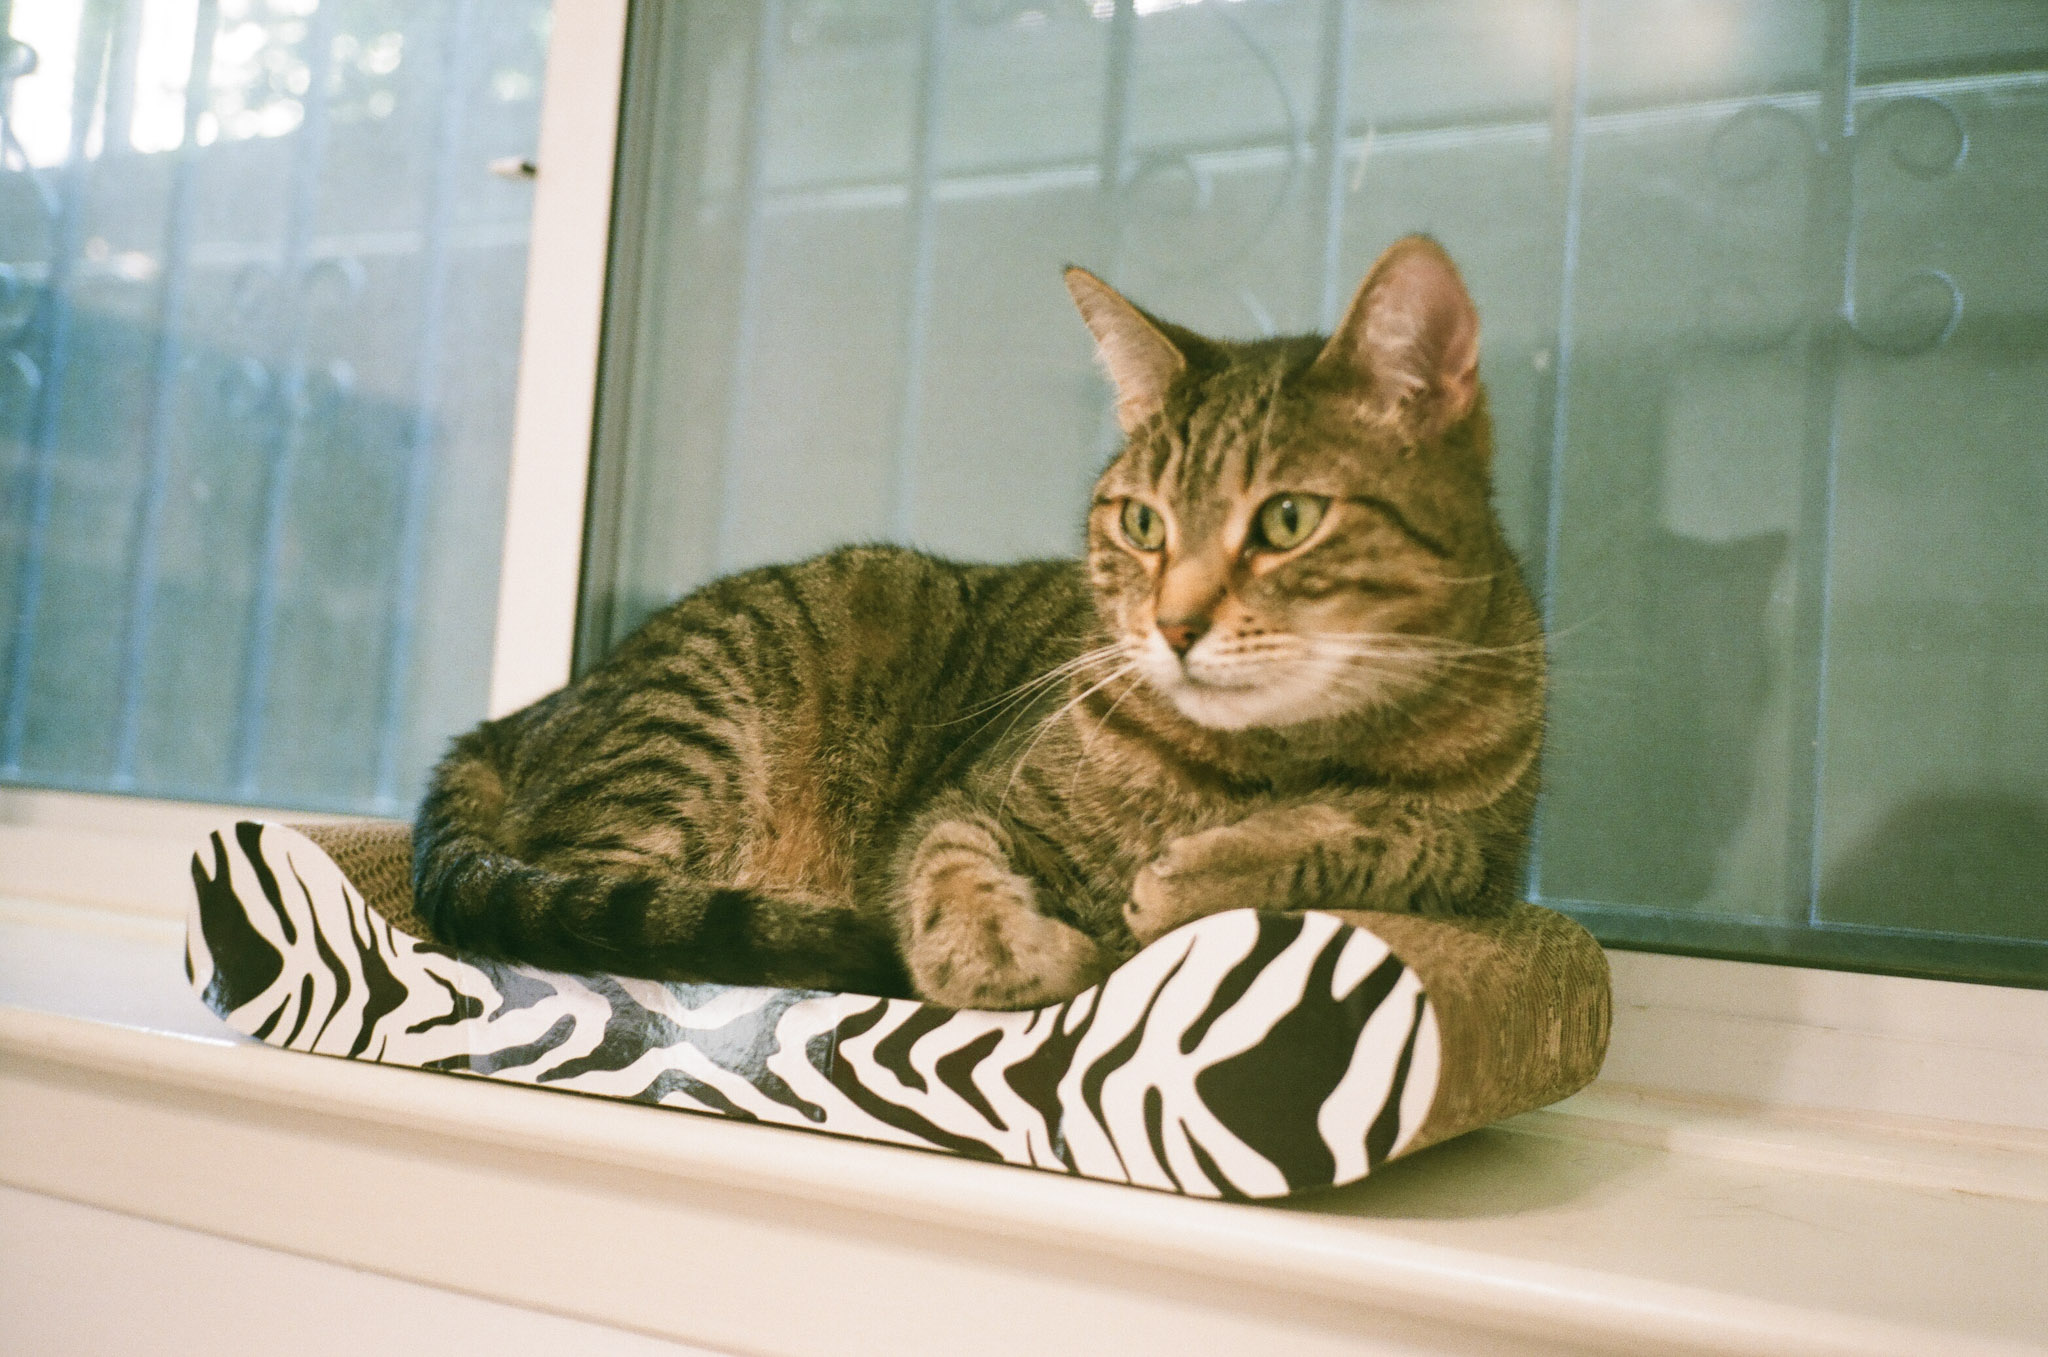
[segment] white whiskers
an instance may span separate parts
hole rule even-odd
[[[1084,673],[1092,667],[1112,661],[1124,653],[1122,645],[1111,643],[1082,653],[946,721],[930,723],[932,729],[963,722],[985,713],[994,713],[968,737],[979,733],[1013,707],[1028,706],[1029,701],[1067,678]]]
[[[1062,718],[1086,699],[1118,679],[1138,672],[1135,661],[1127,659],[1107,675],[1084,688],[1039,722],[1029,742],[1015,760],[996,809],[996,815],[999,820],[1018,775],[1037,745]]]

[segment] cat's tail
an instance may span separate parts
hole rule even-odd
[[[793,892],[705,884],[674,876],[643,873],[567,873],[536,866],[505,851],[496,832],[506,798],[501,746],[511,737],[503,722],[494,721],[461,736],[437,770],[414,827],[414,908],[439,941],[460,949],[555,970],[850,991],[890,996],[909,994],[908,978],[889,932],[854,912]]]

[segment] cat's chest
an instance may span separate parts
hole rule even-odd
[[[1177,838],[1238,821],[1276,802],[1271,786],[1219,776],[1209,769],[1190,769],[1170,759],[1127,758],[1085,769],[1071,805],[1073,829],[1092,841],[1098,856],[1115,861],[1115,872],[1132,872],[1159,855]]]

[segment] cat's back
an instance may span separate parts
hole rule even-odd
[[[504,848],[540,859],[595,843],[666,844],[680,818],[712,860],[757,863],[805,856],[829,867],[843,847],[896,818],[964,772],[1003,732],[1021,688],[1027,706],[1035,680],[1090,645],[1099,627],[1080,564],[1069,561],[966,565],[898,547],[857,545],[791,564],[755,568],[713,581],[656,614],[580,680],[495,726],[506,792],[495,837]],[[844,872],[807,868],[780,874],[830,897],[845,892]]]
[[[998,565],[966,564],[899,547],[854,545],[791,564],[755,568],[710,582],[651,618],[580,682],[555,697],[531,734],[547,745],[585,744],[592,729],[643,713],[662,725],[681,715],[727,733],[727,744],[751,746],[755,760],[822,759],[845,768],[887,762],[899,769],[948,762],[989,723],[981,716],[1092,643],[1100,627],[1080,563],[1054,559]]]
[[[818,686],[873,696],[891,686],[904,693],[944,693],[1017,668],[1060,661],[1084,643],[1096,623],[1079,562],[1046,560],[997,565],[960,563],[895,545],[846,546],[796,563],[758,567],[711,581],[652,617],[599,667],[604,677],[617,683],[671,668],[680,658],[715,658],[765,680],[757,696],[773,702],[777,677],[796,687]]]

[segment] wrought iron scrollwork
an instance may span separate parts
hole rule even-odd
[[[42,367],[33,353],[34,337],[29,333],[37,311],[39,290],[24,273],[25,260],[18,257],[0,261],[0,428],[32,411],[42,387]],[[36,71],[40,59],[34,46],[0,33],[0,187],[16,187],[31,194],[47,233],[54,228],[58,204],[49,188],[33,171],[14,131],[10,114],[12,82]]]
[[[285,286],[276,265],[251,262],[238,271],[228,292],[228,310],[239,333],[259,333],[266,325],[278,328],[301,325],[316,312],[342,310],[359,299],[367,286],[367,271],[361,261],[349,256],[322,256],[306,262],[293,286]],[[231,360],[221,374],[216,393],[222,410],[233,419],[245,420],[267,412],[273,417],[298,421],[314,411],[334,407],[355,384],[352,365],[337,359],[296,381],[280,380],[270,365],[251,352]],[[275,409],[275,401],[290,398],[296,402],[291,409]]]
[[[1874,308],[1866,309],[1852,293],[1847,302],[1845,319],[1850,336],[1867,348],[1896,357],[1922,355],[1946,344],[1960,325],[1966,304],[1963,289],[1948,271],[1931,266],[1912,271],[1887,287]],[[1876,105],[1858,124],[1855,146],[1882,146],[1893,166],[1915,180],[1932,183],[1956,171],[1965,161],[1969,147],[1968,130],[1959,112],[1947,101],[1927,94],[1891,97]]]
[[[1186,230],[1142,233],[1135,242],[1130,239],[1133,224],[1172,222],[1181,226],[1211,217],[1217,211],[1213,176],[1197,152],[1179,148],[1140,155],[1119,188],[1116,216],[1127,247],[1155,237],[1172,241],[1172,259],[1153,261],[1162,278],[1214,277],[1240,264],[1266,241],[1298,196],[1309,155],[1306,124],[1282,70],[1270,50],[1236,13],[1218,6],[1207,10],[1227,29],[1255,63],[1276,104],[1284,130],[1281,170],[1262,210],[1218,248],[1195,256],[1188,252]],[[1239,302],[1262,333],[1275,333],[1273,312],[1251,288],[1241,285],[1236,291]]]
[[[0,428],[32,408],[42,385],[41,368],[26,346],[27,330],[34,313],[34,290],[23,278],[19,268],[0,261]]]
[[[10,37],[0,36],[0,79],[11,80],[33,73],[37,66],[38,54],[31,45]]]
[[[1947,343],[1961,322],[1965,299],[1960,285],[1943,269],[1928,267],[1909,273],[1888,289],[1876,309],[1876,320],[1867,324],[1858,305],[1847,318],[1849,334],[1868,348],[1899,358],[1929,352]]]
[[[1807,120],[1797,111],[1780,103],[1767,101],[1747,105],[1726,117],[1710,135],[1707,153],[1708,170],[1723,188],[1748,188],[1772,178],[1792,159],[1803,165],[1817,152],[1817,144]]]
[[[1922,93],[1892,97],[1877,106],[1861,123],[1858,141],[1888,134],[1886,148],[1893,163],[1904,172],[1920,180],[1938,179],[1963,165],[1969,149],[1969,133],[1960,115],[1947,100]]]
[[[1867,309],[1850,290],[1843,298],[1841,320],[1848,334],[1863,347],[1895,357],[1916,356],[1946,345],[1960,325],[1965,309],[1964,291],[1951,273],[1929,265],[1894,280]],[[1842,143],[1851,157],[1868,148],[1882,148],[1891,164],[1912,179],[1931,182],[1958,170],[1967,159],[1970,133],[1960,113],[1945,99],[1918,93],[1887,97],[1858,112]],[[1746,105],[1723,120],[1709,136],[1705,163],[1714,182],[1728,192],[1754,189],[1794,165],[1810,175],[1827,148],[1804,115],[1782,102],[1766,101]],[[1752,350],[1782,345],[1799,329],[1798,323],[1747,324],[1764,310],[1768,290],[1752,278],[1740,276],[1720,284],[1704,300],[1705,325],[1729,347]],[[1850,231],[1840,266],[1855,278],[1857,235]],[[1742,314],[1745,324],[1716,323],[1715,316]]]

